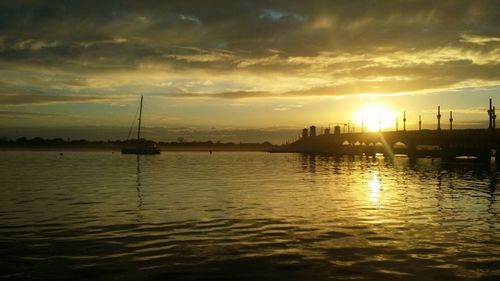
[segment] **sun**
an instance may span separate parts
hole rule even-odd
[[[391,127],[395,126],[396,114],[389,109],[381,105],[366,105],[355,112],[354,118],[356,125],[360,127],[363,126],[364,130],[371,131],[376,131],[385,129]]]

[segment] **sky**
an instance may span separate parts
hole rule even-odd
[[[136,113],[140,96],[144,96],[144,136],[158,140],[174,140],[182,137],[187,140],[266,141],[278,142],[296,136],[304,126],[326,127],[338,123],[356,122],[362,108],[376,106],[384,108],[401,122],[406,111],[408,129],[417,129],[420,114],[423,128],[435,129],[437,105],[441,106],[444,123],[448,120],[449,111],[453,110],[454,128],[487,128],[488,98],[500,107],[500,12],[498,1],[367,1],[191,1],[187,0],[151,1],[44,1],[2,0],[0,4],[0,135],[9,138],[28,136],[99,139],[126,139]]]

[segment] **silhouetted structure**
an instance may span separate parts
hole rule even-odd
[[[489,119],[489,129],[491,130],[496,129],[496,113],[494,105],[492,108],[492,100],[490,97],[489,102],[489,107],[488,111]]]
[[[334,128],[334,135],[340,135],[341,131],[340,130],[340,126],[338,125],[337,124]]]
[[[493,115],[494,115],[492,107],[492,100],[490,97],[489,102],[489,107],[488,111],[489,121],[489,125],[488,129],[490,129],[490,130],[494,128],[493,125]]]
[[[140,104],[140,108],[138,122],[137,138],[137,142],[135,146],[133,147],[126,147],[121,150],[122,154],[160,154],[160,149],[155,145],[157,144],[153,143],[143,142],[141,139],[141,128],[142,114],[143,96],[141,96]]]
[[[441,126],[440,122],[441,116],[440,110],[440,106],[438,106],[438,112],[437,117],[438,121],[438,125],[437,129],[438,131],[441,130]]]
[[[333,134],[325,134],[316,136],[311,131],[309,137],[304,137],[293,143],[273,149],[272,152],[330,153],[335,154],[364,154],[368,156],[373,156],[377,153],[382,153],[387,156],[391,157],[395,154],[405,154],[411,157],[421,157],[428,156],[452,159],[461,156],[474,156],[480,159],[489,160],[494,153],[496,161],[500,163],[500,130],[496,130],[494,124],[495,117],[494,108],[490,105],[490,120],[491,126],[487,129],[471,129],[453,130],[453,112],[450,110],[450,131],[441,131],[440,120],[441,114],[439,105],[437,114],[438,124],[437,130],[422,130],[421,125],[422,121],[419,115],[419,131],[406,131],[406,126],[400,131],[382,132],[379,127],[379,132],[362,132],[358,133],[350,132],[341,134],[340,126],[335,126]],[[406,122],[406,114],[404,114],[404,122]],[[316,127],[310,126],[312,131]]]
[[[406,116],[406,111],[404,112],[404,116],[403,120],[404,124],[403,131],[406,131],[406,119],[407,121]]]
[[[305,127],[302,131],[302,137],[304,138],[308,137],[308,129],[306,128]]]
[[[310,126],[309,134],[310,132],[309,136],[314,137],[316,136],[316,126]]]
[[[453,114],[451,110],[450,112],[450,119],[449,117],[450,125],[450,131],[453,130]]]

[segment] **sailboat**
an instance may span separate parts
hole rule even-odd
[[[141,125],[142,113],[143,97],[141,94],[140,106],[138,122],[137,138],[137,142],[134,147],[130,147],[122,148],[121,153],[122,151],[122,154],[160,154],[160,150],[155,143],[146,142],[142,140],[141,139]]]

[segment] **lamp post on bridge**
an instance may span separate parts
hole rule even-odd
[[[441,115],[440,110],[440,106],[438,106],[438,115],[437,113],[438,125],[437,130],[440,131],[441,129],[440,123]]]
[[[403,120],[404,124],[403,131],[406,132],[406,111],[404,111],[404,116]]]
[[[492,104],[492,100],[490,97],[489,102],[489,107],[488,111],[489,119],[489,125],[488,129],[491,130],[493,129],[493,113]]]
[[[494,105],[492,108],[492,100],[490,97],[489,102],[489,107],[488,111],[489,119],[489,130],[493,130],[496,129],[496,114]]]
[[[451,132],[453,128],[452,123],[453,125],[453,115],[451,110],[450,113],[450,119],[449,117],[450,125],[450,130]]]

